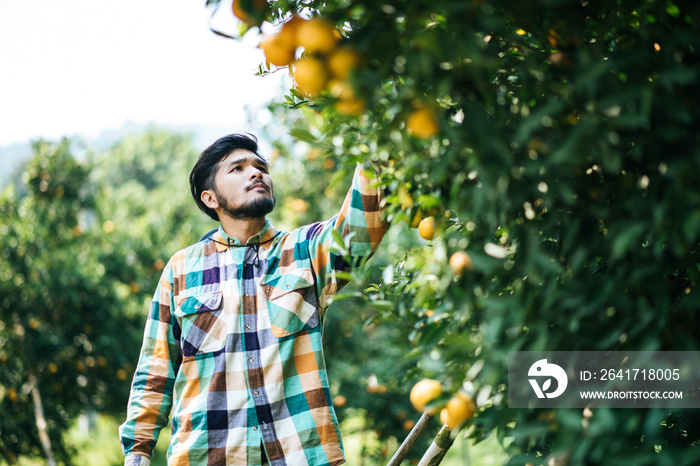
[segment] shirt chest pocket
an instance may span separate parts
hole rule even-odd
[[[182,298],[173,312],[181,325],[181,344],[183,356],[194,356],[221,350],[225,346],[228,329],[224,314],[224,308],[222,304],[222,294],[220,290],[216,292],[198,294]]]
[[[312,269],[302,268],[290,272],[269,277],[265,281],[261,286],[265,296],[270,318],[272,332],[275,337],[280,338],[294,334],[304,330],[316,328],[319,324],[319,316]]]

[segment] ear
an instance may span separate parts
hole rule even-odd
[[[215,193],[211,189],[205,190],[200,194],[200,198],[205,205],[211,209],[215,210],[219,207],[219,203]]]

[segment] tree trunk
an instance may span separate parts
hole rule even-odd
[[[50,439],[47,430],[47,425],[44,413],[43,406],[36,378],[33,374],[29,374],[29,382],[31,386],[31,393],[35,409],[35,419],[40,441],[41,447],[46,457],[48,466],[56,466],[56,462],[53,455]]]

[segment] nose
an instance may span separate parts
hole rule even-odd
[[[263,172],[258,168],[254,166],[250,167],[252,168],[249,178],[251,180],[255,179],[259,179],[262,180],[263,178]]]

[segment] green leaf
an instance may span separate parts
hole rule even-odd
[[[356,291],[344,291],[336,294],[333,298],[333,302],[336,302],[345,299],[354,298],[367,299],[366,295],[360,292]]]
[[[382,312],[389,312],[395,309],[395,305],[392,301],[386,300],[371,300],[370,302],[371,304],[377,311]]]
[[[317,144],[317,140],[309,131],[297,128],[296,128],[289,131],[289,134],[296,139],[305,142],[312,144]]]

